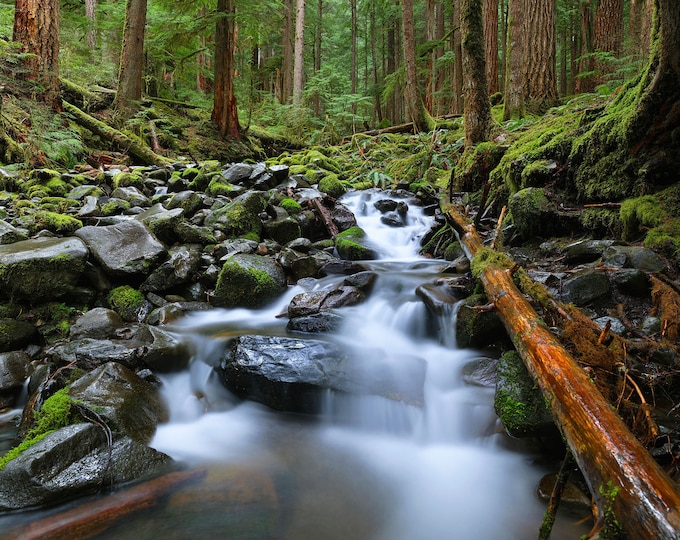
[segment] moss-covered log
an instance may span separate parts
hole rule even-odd
[[[75,122],[97,135],[115,144],[122,150],[126,151],[133,159],[142,164],[156,165],[161,166],[169,164],[170,160],[153,152],[144,142],[136,137],[125,134],[112,128],[106,124],[84,112],[70,103],[63,101],[63,108],[64,112],[72,116]]]
[[[638,439],[630,432],[616,412],[597,390],[587,375],[548,328],[514,284],[511,270],[495,265],[490,256],[488,263],[476,266],[480,273],[479,278],[528,368],[536,380],[551,408],[552,413],[588,483],[598,508],[600,518],[612,507],[628,538],[676,539],[680,528],[680,494],[676,485],[653,459]],[[471,260],[480,252],[487,251],[473,226],[468,224],[463,216],[453,208],[448,211],[466,254]]]

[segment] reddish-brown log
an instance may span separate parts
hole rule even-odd
[[[481,271],[479,278],[528,368],[536,380],[551,408],[553,416],[588,483],[599,509],[603,510],[606,504],[613,504],[614,511],[627,537],[643,539],[677,539],[680,534],[680,493],[677,486],[654,460],[641,443],[628,429],[616,412],[598,391],[585,373],[539,317],[527,300],[515,286],[509,271],[489,262]],[[468,258],[472,259],[484,246],[473,226],[455,209],[450,209],[449,214]],[[620,489],[613,500],[606,501],[600,490],[601,486],[606,490],[612,487]]]
[[[200,481],[206,474],[206,470],[197,470],[172,472],[156,478],[78,506],[67,511],[35,521],[29,525],[2,534],[2,540],[39,540],[47,538],[54,540],[65,540],[90,538],[102,533],[123,517],[156,505],[161,497],[171,494],[175,488],[190,483]]]

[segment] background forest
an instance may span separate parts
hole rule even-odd
[[[560,99],[589,91],[607,95],[641,70],[647,58],[653,3],[649,0],[566,0],[533,2],[526,0],[480,0],[476,2],[424,0],[235,0],[207,1],[127,0],[128,10],[146,11],[146,31],[143,36],[141,87],[143,95],[183,102],[207,111],[212,109],[215,80],[216,24],[226,16],[229,28],[227,47],[233,55],[233,87],[240,129],[256,125],[299,143],[336,143],[354,132],[411,122],[404,94],[414,86],[431,118],[463,113],[464,78],[461,12],[478,3],[484,15],[486,82],[492,105],[506,97],[505,120],[544,113]],[[59,77],[79,85],[115,89],[118,81],[127,3],[120,0],[61,0],[60,7]],[[11,89],[22,67],[11,55],[19,52],[10,46],[15,13],[14,2],[3,1],[0,12],[5,64],[1,82]],[[296,41],[296,25],[304,28],[304,39]],[[415,69],[409,74],[409,55],[415,57]]]

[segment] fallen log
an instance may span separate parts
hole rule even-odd
[[[132,136],[129,136],[111,127],[81,110],[67,101],[63,101],[63,106],[64,112],[69,114],[77,124],[78,124],[104,139],[113,143],[121,149],[126,151],[132,158],[143,164],[161,166],[170,164],[171,160],[157,154],[150,149],[142,140]]]
[[[100,534],[107,530],[123,517],[156,505],[162,497],[172,494],[174,490],[184,485],[197,482],[204,478],[208,471],[200,469],[187,471],[175,471],[153,479],[75,507],[67,511],[37,520],[28,525],[4,532],[0,535],[3,540],[39,540],[47,538],[54,540],[86,539]]]
[[[569,447],[588,484],[599,512],[598,521],[591,535],[596,536],[608,510],[613,509],[626,537],[640,539],[678,539],[680,535],[680,493],[677,486],[654,460],[641,443],[628,429],[616,412],[597,390],[587,375],[548,328],[514,284],[511,271],[494,263],[490,262],[479,266],[479,278],[495,307],[525,364],[536,380]],[[451,208],[448,212],[457,235],[467,257],[472,261],[477,254],[487,251],[475,229],[457,210]]]

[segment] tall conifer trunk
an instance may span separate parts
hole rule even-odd
[[[413,123],[414,131],[418,132],[427,130],[427,120],[425,107],[420,93],[417,72],[413,8],[413,4],[412,0],[402,0],[403,47],[404,52],[405,74],[405,98],[408,121]]]
[[[239,124],[237,104],[233,86],[234,68],[235,26],[234,17],[235,13],[234,0],[218,0],[217,9],[219,17],[216,24],[215,43],[214,102],[212,118],[223,138],[228,137],[239,140],[241,136],[241,129]]]
[[[131,106],[131,102],[140,100],[142,95],[142,86],[144,67],[144,40],[147,6],[147,0],[127,0],[126,4],[125,23],[118,81],[118,87],[115,100],[116,108],[125,115],[129,113]]]
[[[37,94],[37,98],[59,110],[61,106],[59,95],[59,24],[59,0],[16,0],[13,34],[13,41],[22,43],[22,51],[36,56],[25,59],[24,65],[27,71],[18,76],[24,79],[34,81],[42,87],[42,91]]]

